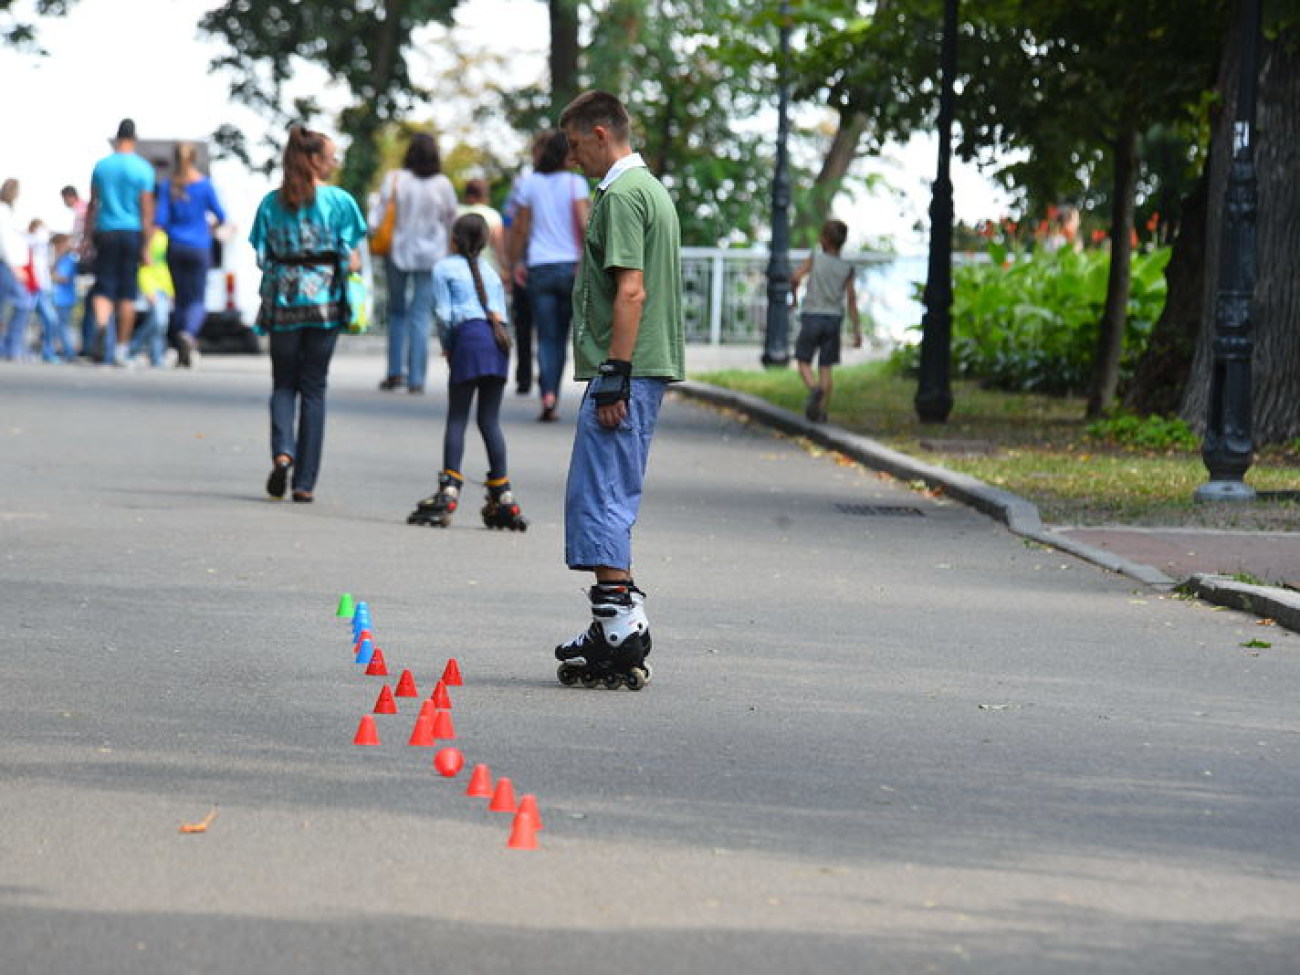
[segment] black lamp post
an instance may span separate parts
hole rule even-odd
[[[767,272],[767,319],[764,352],[760,358],[765,367],[785,367],[789,360],[789,302],[791,275],[789,258],[791,186],[788,149],[789,123],[789,98],[788,63],[790,44],[790,8],[788,0],[780,2],[779,49],[779,87],[777,149],[772,194],[772,232],[770,256]]]
[[[1255,277],[1256,249],[1257,188],[1253,150],[1258,69],[1258,49],[1261,23],[1260,0],[1244,0],[1242,7],[1243,28],[1238,91],[1232,143],[1232,160],[1227,182],[1223,226],[1221,232],[1220,276],[1215,311],[1215,334],[1206,431],[1201,454],[1211,480],[1196,489],[1195,501],[1253,501],[1257,493],[1243,481],[1252,461],[1252,427],[1251,366],[1253,347],[1251,308]]]
[[[950,381],[952,281],[953,189],[950,174],[954,76],[956,72],[958,0],[945,0],[941,58],[941,85],[938,122],[939,151],[937,172],[930,208],[931,233],[927,279],[925,288],[918,389],[913,404],[922,423],[945,423],[953,405]]]

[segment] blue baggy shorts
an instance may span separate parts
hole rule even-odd
[[[663,379],[633,378],[627,418],[618,428],[608,429],[599,424],[593,399],[585,392],[579,409],[566,489],[565,522],[565,558],[569,569],[591,571],[599,565],[631,571],[631,530],[637,519],[651,442],[668,381]]]

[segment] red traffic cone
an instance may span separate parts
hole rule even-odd
[[[383,655],[382,651],[378,646],[374,647],[372,659],[365,672],[368,676],[388,676],[389,673]]]
[[[464,763],[462,753],[456,747],[444,747],[434,754],[433,765],[442,776],[450,778],[455,777],[462,768]]]
[[[450,712],[449,711],[436,710],[432,722],[432,732],[435,739],[454,740],[456,736]]]
[[[380,745],[374,720],[370,714],[362,715],[354,740],[354,745],[371,746]]]
[[[422,702],[418,717],[426,717],[432,723],[437,710],[431,700],[426,700]]]
[[[515,815],[510,836],[506,847],[511,849],[534,850],[539,848],[536,836],[537,827],[532,817],[521,811]]]
[[[515,812],[517,807],[512,782],[508,777],[502,777],[498,781],[487,810],[494,812]]]
[[[436,683],[430,699],[437,708],[446,710],[450,710],[452,706],[451,701],[446,682],[440,678]]]
[[[419,717],[416,721],[407,745],[422,747],[433,747],[436,743],[433,733],[433,725],[427,717]]]
[[[467,797],[480,798],[487,798],[492,796],[491,774],[488,765],[480,763],[476,765],[471,775],[466,793]]]
[[[363,629],[357,636],[354,643],[354,657],[360,652],[362,642],[365,640],[373,640],[373,635],[369,629]]]
[[[447,663],[442,678],[443,682],[448,686],[461,686],[463,682],[458,664],[455,658],[450,658]]]
[[[409,669],[404,669],[400,677],[395,692],[395,696],[408,697],[418,697],[418,693],[414,679]]]
[[[373,713],[378,714],[398,714],[398,709],[392,691],[388,685],[384,684],[375,704],[373,709]]]
[[[529,817],[532,821],[535,829],[539,831],[544,828],[540,817],[536,797],[531,794],[525,794],[519,798],[518,809],[518,816],[523,817]]]

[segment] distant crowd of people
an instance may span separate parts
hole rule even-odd
[[[63,204],[72,212],[71,232],[50,234],[44,221],[36,218],[22,228],[15,212],[20,180],[6,179],[0,189],[0,321],[3,327],[3,357],[11,361],[71,362],[78,357],[117,366],[142,357],[155,367],[165,365],[167,346],[174,347],[178,366],[191,367],[203,321],[214,232],[227,218],[215,188],[200,168],[195,144],[178,143],[163,174],[138,154],[135,121],[123,118],[112,141],[112,151],[94,165],[88,202],[72,184],[62,189]]]

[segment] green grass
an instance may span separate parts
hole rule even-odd
[[[836,369],[830,422],[922,459],[972,475],[1035,502],[1046,522],[1060,524],[1124,524],[1300,529],[1300,506],[1293,502],[1259,502],[1252,504],[1199,504],[1192,501],[1195,489],[1209,479],[1198,450],[1141,450],[1087,436],[1082,399],[987,391],[970,382],[953,383],[954,409],[947,424],[925,425],[917,421],[913,404],[916,381],[893,376],[882,362]],[[806,394],[795,369],[763,371],[735,370],[694,375],[702,381],[754,395],[801,414]],[[1263,450],[1247,475],[1247,482],[1258,491],[1290,491],[1300,488],[1300,457],[1282,449]],[[953,443],[991,446],[990,455],[971,454]]]

